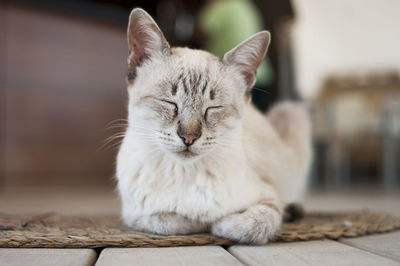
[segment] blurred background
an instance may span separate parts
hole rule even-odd
[[[400,2],[396,0],[279,0],[232,0],[200,1],[166,0],[131,1],[84,0],[0,1],[0,196],[13,187],[104,187],[114,189],[113,176],[115,157],[120,139],[110,137],[123,131],[118,120],[126,117],[127,98],[125,81],[127,52],[126,28],[130,11],[134,7],[142,7],[152,15],[172,45],[206,49],[220,56],[253,33],[267,28],[272,34],[272,40],[267,57],[257,74],[257,83],[253,95],[253,101],[263,112],[280,99],[303,99],[309,107],[313,116],[315,141],[315,162],[311,173],[310,186],[311,190],[338,191],[364,188],[382,191],[397,191],[400,187],[400,49]]]

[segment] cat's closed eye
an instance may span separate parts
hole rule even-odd
[[[163,102],[165,104],[171,105],[169,106],[172,107],[174,111],[174,116],[175,118],[178,114],[178,105],[175,103],[171,101],[163,99],[158,99],[158,101]]]
[[[207,108],[204,115],[204,119],[207,121],[210,117],[212,115],[215,113],[223,111],[224,107],[225,106],[212,106]]]

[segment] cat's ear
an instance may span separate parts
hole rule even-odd
[[[255,77],[257,69],[261,63],[267,51],[270,41],[270,33],[267,31],[261,31],[247,39],[225,54],[222,59],[222,62],[226,65],[234,66],[240,71],[244,78],[249,90],[253,87],[255,83]]]
[[[141,65],[146,60],[154,56],[161,56],[170,52],[170,46],[159,28],[153,19],[147,12],[140,8],[134,8],[130,15],[127,33],[129,50],[128,63],[130,68],[135,68]]]

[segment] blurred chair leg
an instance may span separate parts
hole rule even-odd
[[[383,161],[382,162],[383,182],[383,186],[385,190],[389,190],[394,188],[399,185],[398,179],[397,166],[397,146],[398,144],[395,137],[390,134],[386,129],[384,131],[382,142],[382,151],[383,155],[382,157]],[[386,128],[384,125],[384,129]]]
[[[393,189],[398,188],[400,182],[399,180],[400,176],[398,165],[398,161],[400,154],[400,125],[398,115],[400,110],[398,102],[394,101],[395,97],[388,97],[385,101],[383,108],[382,117],[382,164],[383,186],[385,190],[389,190]]]
[[[326,163],[327,168],[327,181],[326,185],[328,189],[349,188],[350,186],[350,158],[349,151],[346,145],[341,141],[337,139],[333,139],[329,145]]]

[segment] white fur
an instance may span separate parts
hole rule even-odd
[[[263,56],[270,36],[263,33],[240,44],[229,57],[231,64],[225,64],[207,52],[176,47],[170,54],[156,54],[136,69],[137,77],[128,87],[129,97],[128,118],[129,124],[117,158],[117,168],[118,188],[122,202],[122,216],[126,224],[137,230],[161,234],[184,234],[209,231],[216,235],[247,243],[264,244],[278,230],[281,223],[284,205],[298,199],[304,189],[307,173],[311,158],[310,125],[307,113],[301,105],[289,102],[277,105],[266,115],[257,111],[245,96],[247,85],[234,54],[238,55],[241,62],[255,62],[246,66],[248,73],[254,72]],[[203,121],[202,135],[189,149],[195,156],[188,158],[180,154],[186,147],[176,132],[179,121]],[[184,87],[191,87],[178,79],[190,76],[201,77],[197,87],[209,84],[202,96],[184,93]],[[172,112],[173,105],[160,101],[166,97],[177,105],[179,113],[176,119],[168,122],[159,111],[154,110],[154,105],[162,105],[164,112]],[[204,117],[207,107],[223,105],[223,111],[211,110],[209,122]],[[178,84],[176,95],[169,95],[169,84]],[[208,96],[211,89],[218,90],[216,98],[211,100]],[[218,112],[222,112],[223,116],[218,116]],[[192,90],[197,89],[191,85]]]
[[[122,201],[122,213],[124,221],[134,228],[160,234],[188,233],[206,231],[210,226],[214,234],[245,242],[265,243],[279,228],[281,218],[277,212],[273,211],[268,212],[266,222],[270,224],[264,234],[253,227],[254,219],[244,217],[237,213],[245,210],[252,206],[258,206],[252,208],[269,208],[256,205],[261,199],[268,199],[282,210],[284,204],[297,200],[303,191],[310,157],[309,148],[301,153],[302,158],[296,155],[293,148],[284,143],[266,117],[262,115],[249,105],[243,119],[245,124],[236,131],[245,130],[242,145],[233,146],[229,150],[216,148],[213,152],[194,162],[179,162],[171,155],[158,151],[150,152],[154,147],[143,143],[129,128],[119,153],[117,167],[118,186]],[[152,223],[146,219],[156,213],[175,213],[187,218],[193,224],[183,228],[188,222],[172,222],[178,228],[174,230],[162,223]],[[300,106],[286,103],[288,113]],[[247,239],[243,237],[244,232],[256,232]],[[206,173],[207,168],[218,178],[209,177]],[[308,130],[308,120],[302,120],[305,124],[304,129]],[[232,219],[232,215],[242,217],[238,219]],[[308,135],[302,142],[307,142]]]

